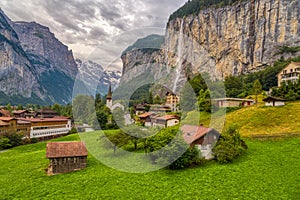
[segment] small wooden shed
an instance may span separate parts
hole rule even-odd
[[[64,173],[70,172],[83,169],[86,168],[87,158],[88,152],[87,150],[84,142],[51,142],[47,143],[46,153],[46,157],[50,160],[50,163],[47,171],[49,175]]]

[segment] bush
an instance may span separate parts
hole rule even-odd
[[[10,141],[11,147],[15,147],[21,145],[22,145],[22,138],[25,137],[21,134],[14,133],[6,136]]]
[[[7,137],[3,137],[1,138],[0,139],[0,150],[6,149],[11,147],[10,141]]]
[[[242,140],[238,131],[236,127],[232,126],[231,126],[221,135],[220,139],[217,143],[213,150],[215,158],[219,163],[228,163],[233,162],[234,158],[235,159],[244,153],[247,148],[247,147],[246,143]]]

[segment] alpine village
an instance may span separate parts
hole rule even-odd
[[[0,5],[0,199],[299,199],[300,195],[300,6],[300,0],[193,0],[148,2],[144,1],[130,2],[81,1],[48,3],[44,1],[23,3],[5,0]],[[94,33],[100,40],[117,33],[105,26],[122,27],[127,31],[132,23],[145,23],[143,16],[157,20],[165,26],[164,32],[147,31],[143,24],[137,33],[130,32],[120,36],[116,43],[104,46],[93,58],[92,53],[85,59],[82,55],[86,51],[72,39],[83,37],[87,45],[95,46],[89,38]],[[26,8],[40,8],[35,22],[26,22],[31,11]],[[100,64],[118,50],[118,62],[111,64]],[[72,32],[70,20],[87,35]],[[93,32],[92,23],[86,24],[88,20],[96,20],[99,28]],[[124,9],[132,10],[129,18]]]

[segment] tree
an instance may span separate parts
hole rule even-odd
[[[153,104],[160,104],[162,101],[159,95],[155,95],[155,97],[153,99]]]
[[[11,113],[12,111],[12,107],[10,103],[8,103],[6,107],[9,112]]]
[[[114,154],[116,153],[117,149],[122,147],[128,144],[129,138],[127,134],[121,131],[120,132],[103,136],[100,138],[103,142],[104,147],[111,148],[113,149]]]
[[[198,100],[198,106],[200,111],[211,112],[211,105],[210,92],[209,90],[205,90],[205,92],[202,88],[199,93]]]
[[[256,100],[256,105],[258,102],[258,95],[261,94],[262,90],[262,86],[259,80],[257,78],[254,82],[253,87],[253,94],[255,94]]]
[[[247,148],[247,147],[246,143],[242,140],[238,131],[236,127],[234,126],[230,126],[221,136],[219,140],[213,149],[214,155],[216,159],[219,163],[227,163],[231,162],[238,157],[244,153]]]

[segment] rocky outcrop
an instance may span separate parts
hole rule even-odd
[[[21,43],[22,47],[29,57],[33,60],[34,64],[38,65],[37,70],[39,70],[39,74],[49,70],[55,71],[59,71],[69,76],[73,79],[76,77],[78,69],[74,59],[72,51],[67,49],[69,48],[58,40],[53,33],[50,32],[49,28],[34,22],[13,22],[13,28],[17,34]]]
[[[0,9],[0,83],[0,92],[9,97],[16,96],[20,101],[11,103],[33,103],[46,104],[59,103],[64,104],[71,102],[74,83],[78,70],[72,52],[68,50],[68,47],[61,43],[48,28],[34,22],[12,22]]]
[[[197,16],[188,16],[183,19],[176,19],[170,22],[167,28],[166,39],[166,50],[170,51],[175,48],[178,43],[178,33],[183,22],[183,34],[185,38],[182,47],[182,58],[192,63],[192,68],[194,72],[200,71],[215,72],[216,78],[224,78],[225,76],[246,73],[262,69],[278,60],[281,56],[286,57],[293,56],[289,54],[278,54],[280,46],[300,46],[300,2],[297,0],[249,0],[244,2],[222,8],[210,8],[206,10],[202,10]],[[168,60],[168,64],[173,64],[172,53]]]
[[[164,73],[165,77],[168,77],[165,86],[176,89],[178,85],[182,85],[185,79],[186,79],[194,74],[207,72],[215,79],[223,79],[229,75],[235,75],[249,73],[263,69],[276,61],[282,57],[287,58],[300,55],[300,52],[296,53],[292,53],[280,50],[283,46],[294,47],[300,46],[300,2],[296,0],[248,0],[233,5],[220,8],[213,7],[202,10],[197,14],[171,20],[168,24],[165,36],[165,41],[159,52],[145,53],[139,50],[134,50],[126,53],[122,58],[124,64],[122,82],[127,82],[130,76],[136,77],[147,70],[147,63],[160,63],[164,68],[154,70],[155,76]],[[138,73],[131,75],[125,75],[128,71]]]
[[[0,8],[0,91],[6,95],[11,96],[21,95],[26,98],[30,98],[34,93],[38,96],[42,97],[42,90],[39,86],[36,76],[36,71],[33,65],[32,65],[25,52],[22,48],[19,42],[17,34],[6,19],[6,17]]]

